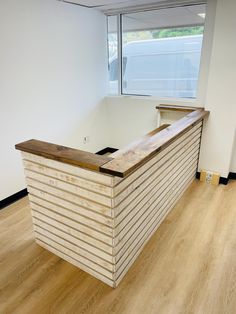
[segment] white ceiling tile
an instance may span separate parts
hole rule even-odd
[[[176,27],[194,25],[203,25],[204,19],[199,16],[197,12],[205,12],[205,6],[199,5],[198,10],[188,10],[193,7],[186,7],[156,10],[134,13],[123,14],[123,31],[139,31],[151,29],[157,29],[169,27]],[[110,32],[114,32],[117,28],[117,24],[116,19],[111,19],[109,24],[109,28]]]
[[[129,0],[67,0],[67,2],[70,2],[78,4],[89,7],[97,7],[110,5],[123,4],[131,1]]]

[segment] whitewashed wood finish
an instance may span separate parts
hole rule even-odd
[[[54,169],[61,171],[64,173],[70,174],[79,178],[81,178],[85,179],[85,181],[93,182],[101,184],[105,186],[111,187],[113,186],[118,182],[122,180],[122,179],[108,175],[104,174],[101,175],[101,174],[95,171],[92,171],[78,167],[68,164],[49,159],[36,155],[31,154],[26,152],[21,152],[23,159],[26,160]]]
[[[202,121],[174,141],[166,148],[124,179],[84,169],[24,152],[22,154],[25,173],[32,213],[35,235],[37,243],[57,255],[113,287],[117,286],[142,250],[145,244],[155,231],[195,177],[199,153]]]
[[[53,178],[60,180],[60,181],[70,183],[81,188],[81,189],[86,191],[93,192],[110,197],[112,196],[113,188],[105,185],[81,178],[75,175],[70,174],[65,172],[59,171],[57,171],[61,169],[54,169],[44,165],[36,163],[32,161],[26,160],[23,161],[24,167],[25,169]],[[43,161],[39,160],[37,160],[41,162]],[[48,164],[48,162],[45,163]],[[54,160],[49,160],[52,161]]]
[[[177,147],[177,148],[181,149],[185,144],[185,140],[188,139],[193,136],[201,133],[202,121],[195,126],[187,132],[183,134],[180,138],[178,138],[165,149],[159,153],[154,157],[145,163],[139,170],[139,172],[136,171],[126,178],[120,181],[115,185],[114,189],[114,193],[115,197],[117,195],[135,180],[136,178],[140,176],[140,174],[144,172],[148,169],[154,164],[162,158],[168,153],[172,151]]]
[[[48,185],[33,179],[29,177],[26,177],[26,181],[28,185],[28,186],[43,192],[47,192],[58,197],[72,202],[76,204],[80,207],[82,207],[109,217],[113,217],[113,212],[112,208],[98,203],[93,200],[89,200],[81,197],[73,193]]]

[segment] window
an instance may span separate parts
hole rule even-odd
[[[109,61],[110,77],[109,89],[111,94],[118,94],[119,87],[121,94],[136,95],[150,95],[162,97],[185,98],[196,98],[204,27],[205,11],[205,5],[192,5],[181,7],[155,10],[108,17],[108,25]],[[110,47],[116,47],[111,57]],[[116,44],[112,43],[116,38]]]
[[[118,20],[117,16],[111,16],[109,17],[108,18],[108,51],[109,63],[108,67],[109,71],[109,93],[112,94],[118,94],[119,92],[119,83],[118,85],[119,77],[119,72],[118,51]]]

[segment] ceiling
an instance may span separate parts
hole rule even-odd
[[[78,4],[84,6],[92,8],[99,8],[104,7],[101,9],[107,9],[114,8],[122,6],[130,6],[138,4],[139,6],[139,4],[154,3],[164,1],[162,0],[152,0],[148,1],[142,0],[67,0],[64,2],[69,2]]]
[[[80,5],[89,8],[94,8],[102,11],[108,14],[115,11],[116,10],[121,11],[125,11],[130,9],[132,12],[132,9],[137,8],[138,9],[147,8],[151,6],[161,6],[159,7],[170,5],[178,6],[181,5],[197,3],[202,3],[205,1],[203,0],[60,0],[58,1],[63,1],[69,3]]]
[[[195,25],[204,25],[204,19],[201,15],[205,13],[206,8],[205,5],[196,5],[194,6],[179,7],[168,9],[164,9],[148,11],[135,13],[125,14],[123,17],[123,31],[131,31],[156,29],[160,29],[172,27],[178,27],[183,26],[183,27]],[[114,33],[117,28],[117,22],[115,17],[110,17],[108,21],[109,25],[109,32]]]
[[[182,7],[191,5],[195,4],[202,4],[206,2],[206,0],[57,0],[64,2],[82,6],[88,8],[96,9],[101,11],[107,15],[111,15],[119,13],[131,13],[137,11],[153,10],[155,8],[162,9],[160,8],[175,7],[182,6]]]

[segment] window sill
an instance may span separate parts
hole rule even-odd
[[[193,99],[179,98],[171,98],[154,96],[132,95],[115,95],[109,94],[105,97],[107,98],[114,99],[119,99],[123,100],[127,99],[134,100],[146,100],[152,102],[163,103],[173,105],[183,105],[189,106],[191,103],[191,107],[193,105],[196,107],[201,107],[203,106],[197,98]]]

